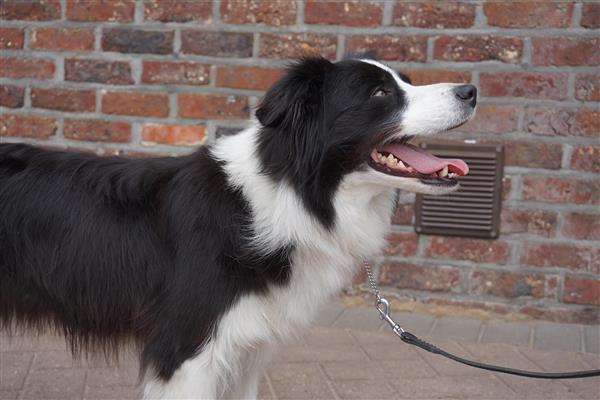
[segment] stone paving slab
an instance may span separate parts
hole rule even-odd
[[[547,381],[527,379],[473,369],[404,344],[376,318],[376,311],[366,307],[347,307],[338,301],[327,305],[314,326],[302,337],[291,341],[278,352],[259,386],[259,398],[264,399],[561,399],[597,399],[600,392],[600,378],[559,381]],[[585,326],[532,321],[517,322],[494,320],[484,321],[476,319],[415,313],[399,312],[393,316],[408,330],[444,349],[466,357],[516,368],[552,371],[600,368],[598,326]],[[0,400],[15,399],[137,399],[142,395],[138,385],[137,364],[132,354],[126,354],[117,364],[103,360],[72,359],[63,340],[52,336],[34,336],[20,335],[9,338],[3,334],[0,338]]]

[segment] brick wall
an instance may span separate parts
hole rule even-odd
[[[375,266],[383,286],[404,308],[467,309],[518,316],[527,315],[556,320],[598,322],[600,299],[600,155],[599,132],[600,72],[600,4],[596,2],[386,2],[262,1],[257,0],[187,1],[14,0],[0,2],[0,47],[0,139],[137,157],[152,154],[180,154],[243,127],[264,90],[278,77],[289,59],[314,51],[334,60],[346,53],[375,49],[381,58],[410,75],[417,84],[445,81],[470,82],[480,87],[480,103],[477,118],[451,137],[456,141],[475,138],[484,143],[502,143],[507,147],[501,237],[495,241],[416,235],[411,226],[414,195],[401,194],[388,249]],[[360,277],[349,295],[366,296]]]

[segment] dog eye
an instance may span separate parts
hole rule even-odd
[[[373,92],[372,97],[388,96],[388,92],[385,90],[381,88],[378,88]]]

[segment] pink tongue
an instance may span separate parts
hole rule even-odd
[[[380,151],[391,153],[397,158],[403,161],[411,166],[420,173],[425,174],[430,174],[440,170],[447,166],[449,171],[461,175],[465,175],[468,173],[469,169],[468,165],[461,159],[442,159],[430,154],[415,146],[408,144],[404,145],[398,144],[392,144],[382,147]]]

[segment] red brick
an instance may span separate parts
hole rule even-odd
[[[493,73],[480,73],[480,88],[482,96],[503,97],[507,96],[514,97],[523,97],[537,99],[565,99],[567,95],[567,74],[563,73],[523,72],[497,72]]]
[[[579,271],[584,271],[596,273],[600,273],[600,265],[593,260],[599,258],[598,250],[588,246],[582,246],[565,243],[542,243],[526,241],[521,251],[521,257],[520,262],[525,265],[540,267],[561,267]]]
[[[191,118],[220,119],[242,119],[248,117],[249,110],[248,101],[246,97],[230,95],[202,94],[185,93],[178,96],[179,116]]]
[[[177,125],[157,124],[151,123],[142,125],[142,139],[144,144],[156,144],[183,145],[199,145],[205,140],[205,125]]]
[[[160,117],[167,117],[169,113],[168,97],[166,94],[158,93],[136,92],[105,92],[102,97],[102,113],[125,115],[149,116]]]
[[[434,56],[436,60],[459,61],[480,61],[495,60],[507,63],[520,63],[523,49],[523,43],[521,38],[513,37],[505,37],[485,35],[474,35],[466,36],[460,35],[458,36],[443,36],[437,37],[434,43]]]
[[[386,261],[381,266],[379,276],[379,280],[382,285],[387,285],[402,289],[408,289],[425,290],[435,292],[451,292],[458,293],[463,292],[460,280],[460,269],[448,266],[426,265],[420,265],[409,263],[390,261]]]
[[[335,35],[329,34],[303,33],[261,33],[260,38],[260,56],[271,58],[297,58],[308,55],[319,55],[331,59],[335,58],[337,45],[337,39]]]
[[[8,114],[0,114],[0,137],[5,136],[11,136],[28,137],[40,139],[46,139],[56,133],[57,127],[57,121],[55,118],[40,116]]]
[[[129,142],[131,138],[131,128],[130,124],[126,122],[85,119],[65,119],[63,131],[65,138],[77,140],[99,142]]]
[[[122,0],[118,1],[110,0],[67,0],[67,8],[66,13],[67,19],[77,21],[99,21],[122,22],[129,22],[133,21],[135,8],[135,0]]]
[[[582,6],[582,15],[580,23],[582,27],[589,28],[600,28],[600,3],[585,2]]]
[[[196,54],[217,57],[251,57],[253,45],[253,34],[240,32],[209,31],[189,30],[183,30],[181,33],[181,50],[183,53]]]
[[[23,107],[24,103],[24,89],[25,88],[11,85],[0,85],[0,106],[12,108],[18,108]]]
[[[284,69],[264,67],[243,66],[227,65],[217,66],[216,85],[222,87],[238,88],[242,89],[259,90],[266,90],[277,80],[283,75]]]
[[[142,82],[148,83],[163,84],[203,85],[210,84],[210,65],[196,62],[175,62],[153,61],[144,61],[143,65]]]
[[[146,30],[126,28],[103,29],[101,46],[104,51],[112,51],[124,53],[135,53],[140,54],[144,53],[161,54],[168,54],[173,52],[174,31],[168,31]]]
[[[559,136],[575,136],[600,137],[600,111],[596,108],[562,108],[540,107],[526,107],[524,121],[524,126],[526,131],[540,135]]]
[[[546,305],[537,306],[531,305],[519,307],[518,312],[530,318],[548,320],[563,323],[572,323],[596,325],[600,324],[600,315],[595,307],[587,307],[577,308],[569,307],[565,309],[563,308],[549,307]]]
[[[414,208],[413,204],[397,204],[396,208],[392,217],[392,223],[400,225],[412,225],[413,222]]]
[[[475,5],[466,3],[456,2],[427,2],[423,3],[399,1],[394,8],[392,24],[407,27],[432,28],[442,29],[443,28],[468,28],[473,25],[475,18]]]
[[[24,38],[23,29],[19,28],[0,27],[0,49],[21,49],[23,46],[23,42]]]
[[[224,22],[236,24],[249,24],[264,23],[270,25],[290,25],[295,24],[297,11],[297,5],[295,1],[283,0],[222,0],[220,8],[221,18]]]
[[[529,1],[503,2],[491,1],[484,4],[484,12],[487,18],[488,25],[506,28],[545,28],[549,27],[562,28],[570,27],[573,11],[573,3],[563,2],[549,2]]]
[[[57,89],[53,88],[49,89],[37,88],[31,89],[31,102],[33,107],[66,111],[77,111],[82,112],[86,111],[91,112],[95,111],[95,94],[94,90]]]
[[[47,0],[43,1],[37,0],[10,0],[8,1],[3,1],[0,7],[0,19],[9,20],[46,21],[60,19],[61,15],[61,11],[60,0]]]
[[[446,82],[459,83],[468,83],[471,79],[471,73],[467,71],[453,70],[435,70],[413,69],[403,69],[401,72],[407,75],[410,79],[413,85],[427,85]]]
[[[561,66],[566,65],[572,66],[589,65],[600,65],[600,39],[596,37],[560,37],[552,38],[542,37],[532,38],[533,51],[532,56],[532,60],[535,65],[557,65]]]
[[[504,208],[501,212],[501,233],[505,234],[522,233],[527,233],[539,235],[547,237],[551,237],[555,236],[557,221],[557,213],[553,211],[524,209],[516,209]]]
[[[348,37],[346,43],[347,51],[351,53],[363,53],[369,51],[373,51],[379,59],[391,61],[418,62],[425,62],[427,55],[427,36],[421,36],[385,35],[354,35]]]
[[[382,20],[383,10],[383,4],[370,1],[346,1],[342,2],[334,0],[307,0],[305,4],[304,19],[307,24],[326,24],[356,26],[376,26],[380,24]]]
[[[474,270],[471,275],[470,293],[474,295],[483,296],[493,296],[507,298],[529,297],[540,298],[545,297],[545,288],[546,280],[543,274],[528,274],[504,271],[486,270]]]
[[[46,59],[39,59],[15,57],[8,58],[0,58],[0,76],[15,79],[27,78],[44,79],[50,79],[54,77],[55,70],[55,66],[52,60]]]
[[[148,0],[144,2],[144,18],[148,21],[173,22],[188,22],[192,21],[206,23],[212,23],[212,2],[208,1],[196,1],[164,0]]]
[[[467,132],[505,133],[516,131],[518,122],[518,110],[516,106],[502,105],[494,105],[482,104],[477,106],[477,112],[474,118],[462,127],[458,129]]]
[[[561,144],[533,142],[514,141],[506,139],[503,143],[505,147],[505,165],[533,168],[560,169],[563,151]]]
[[[600,182],[596,179],[580,179],[573,177],[561,177],[541,175],[528,175],[523,177],[523,199],[528,200],[555,203],[594,204],[600,204]]]
[[[566,276],[565,278],[563,294],[563,301],[567,303],[585,304],[594,305],[600,305],[600,279]]]
[[[583,73],[576,75],[575,86],[575,98],[579,100],[590,101],[600,101],[600,74]]]
[[[71,81],[97,83],[101,83],[117,85],[126,85],[134,83],[131,73],[130,63],[121,61],[110,61],[87,59],[65,59],[65,81]]]
[[[565,236],[583,240],[600,240],[600,214],[595,214],[574,212],[565,215],[561,231],[561,233]]]
[[[92,29],[80,28],[37,28],[32,31],[30,46],[33,49],[71,50],[93,50],[94,44],[94,34]]]
[[[459,260],[466,260],[476,262],[486,262],[503,264],[506,263],[508,255],[508,246],[506,242],[495,240],[471,239],[452,237],[431,236],[426,251],[427,256],[438,258],[447,258]]]
[[[574,146],[570,165],[571,169],[592,172],[600,173],[600,145],[577,145],[579,146]]]
[[[395,232],[390,232],[387,236],[388,244],[384,250],[384,254],[388,256],[399,256],[406,257],[410,256],[415,255],[417,250],[418,244],[418,237],[415,233]]]

